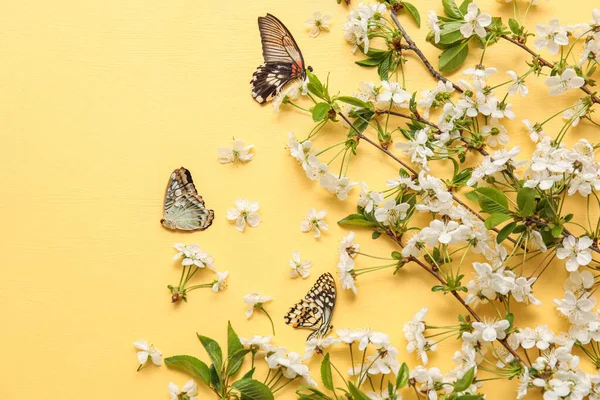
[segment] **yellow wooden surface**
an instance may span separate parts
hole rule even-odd
[[[256,17],[270,11],[284,21],[294,34],[307,61],[321,78],[331,71],[331,90],[351,94],[359,80],[376,80],[375,71],[357,67],[340,30],[348,10],[334,1],[211,1],[107,0],[98,2],[67,0],[49,2],[25,0],[3,4],[0,14],[0,173],[3,185],[0,197],[2,287],[0,291],[1,399],[168,399],[167,385],[170,380],[182,385],[188,378],[170,369],[148,366],[138,374],[133,340],[145,339],[154,343],[167,355],[189,353],[205,357],[194,332],[224,340],[228,319],[241,335],[270,332],[268,320],[260,313],[246,322],[242,296],[255,289],[276,298],[268,307],[276,321],[277,343],[302,352],[305,333],[285,326],[282,317],[289,306],[301,297],[320,273],[336,270],[338,241],[348,232],[334,223],[353,210],[358,190],[343,204],[306,179],[285,148],[290,129],[304,137],[312,125],[310,117],[288,110],[276,115],[269,106],[261,107],[251,100],[248,82],[255,67],[262,62]],[[414,266],[407,266],[397,277],[385,272],[360,277],[358,296],[340,292],[334,323],[336,327],[367,327],[388,332],[410,366],[418,363],[413,354],[407,356],[401,327],[420,307],[429,306],[428,321],[441,325],[453,322],[462,309],[452,299],[429,291],[434,282]],[[192,171],[199,191],[216,214],[214,225],[204,232],[190,234],[169,232],[159,225],[164,186],[171,171],[183,165]],[[191,293],[187,304],[172,305],[166,285],[178,281],[180,267],[172,260],[174,242],[195,242],[214,255],[218,269],[231,271],[229,290],[216,294],[204,289]],[[518,119],[509,124],[512,144],[522,146],[525,156],[531,147],[519,121],[524,118],[535,121],[570,104],[580,94],[548,99],[542,78],[532,78],[528,100],[514,99]],[[523,310],[516,323],[524,324],[548,323],[553,329],[565,329],[552,306],[553,297],[562,297],[563,264],[555,266],[535,288],[544,306]],[[380,189],[396,170],[396,164],[362,145],[348,175]],[[571,23],[589,21],[595,0],[553,1],[531,9],[528,21],[529,28],[554,16]],[[263,221],[259,227],[239,234],[224,216],[238,197],[260,200]],[[493,80],[501,83],[505,69],[525,70],[525,53],[503,42],[491,48],[485,65],[498,67],[502,74]],[[244,166],[220,165],[217,160],[217,146],[228,144],[233,136],[256,146],[255,160]],[[330,230],[318,241],[298,230],[300,221],[311,207],[327,210]],[[307,280],[289,280],[287,262],[295,249],[314,262],[311,277]],[[310,39],[303,22],[317,10],[334,15],[332,31]],[[435,84],[415,58],[409,56],[407,89],[420,90]],[[448,342],[432,355],[430,365],[449,369],[458,342]],[[372,241],[368,232],[357,232],[358,239],[368,253],[385,255],[394,247],[384,240]],[[489,400],[514,397],[514,382],[485,385]],[[512,8],[503,2],[479,1],[481,8],[495,15],[510,16]],[[330,126],[316,147],[323,148],[344,133],[341,126]],[[425,32],[404,16],[400,18],[418,44],[423,44]],[[432,8],[441,13],[440,1],[415,1],[423,16]],[[583,124],[571,137],[592,137],[594,129]],[[425,54],[435,61],[439,50],[424,44]],[[212,280],[210,271],[204,271],[197,282]],[[472,66],[479,60],[477,50],[467,61]],[[281,398],[294,398],[291,387]],[[374,265],[363,258],[357,266]]]

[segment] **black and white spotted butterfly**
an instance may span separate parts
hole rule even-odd
[[[263,56],[265,63],[258,67],[251,80],[252,96],[258,103],[263,104],[269,101],[281,91],[284,86],[293,81],[299,79],[306,80],[306,71],[303,56],[297,44],[289,30],[284,26],[282,22],[271,14],[268,14],[264,17],[258,17],[258,23],[261,37]],[[312,71],[310,65],[307,70]]]
[[[300,302],[291,307],[289,311],[284,318],[286,324],[293,326],[295,328],[306,328],[314,331],[306,338],[309,340],[318,337],[324,337],[332,329],[331,322],[336,300],[336,286],[333,276],[329,273],[324,273],[319,277],[314,285]]]
[[[190,231],[207,229],[211,224],[214,218],[214,211],[206,208],[203,198],[198,193],[193,182],[191,174],[187,169],[182,167],[175,170],[171,175],[165,192],[163,218],[160,222],[165,227],[169,229]]]

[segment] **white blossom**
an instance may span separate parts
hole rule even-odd
[[[292,252],[292,258],[289,263],[289,265],[292,270],[290,272],[290,277],[295,278],[300,276],[304,279],[308,277],[310,273],[310,269],[312,265],[312,260],[301,260],[300,251],[297,250]]]
[[[408,353],[417,352],[417,354],[425,366],[428,362],[427,350],[436,350],[436,345],[425,338],[424,333],[426,326],[423,320],[427,313],[428,310],[426,306],[420,310],[414,315],[412,320],[406,323],[403,328],[405,338],[408,342],[406,349]]]
[[[388,108],[392,106],[403,108],[408,108],[408,102],[410,101],[411,97],[410,93],[409,93],[402,88],[398,82],[381,81],[382,88],[382,92],[377,96],[377,106],[380,108]]]
[[[349,193],[353,187],[358,185],[358,182],[351,182],[349,177],[339,177],[331,173],[326,173],[321,177],[320,182],[321,186],[326,189],[331,193],[335,194],[339,200],[347,200]]]
[[[487,13],[481,13],[475,2],[471,2],[468,6],[467,12],[464,17],[464,23],[460,27],[460,31],[462,35],[466,38],[470,37],[475,33],[482,38],[486,36],[486,32],[485,28],[491,24],[492,20],[491,15]]]
[[[548,52],[552,54],[557,54],[559,50],[560,46],[568,45],[569,41],[565,28],[561,27],[558,19],[555,18],[550,20],[548,25],[538,24],[537,23],[536,30],[537,37],[534,43],[536,50],[540,50],[547,47]]]
[[[171,381],[168,386],[168,391],[170,395],[172,400],[197,400],[198,391],[196,382],[192,378],[180,389]]]
[[[248,162],[252,160],[253,154],[250,152],[254,146],[250,145],[246,146],[244,142],[240,140],[233,140],[231,147],[219,147],[218,149],[219,161],[224,164],[238,161],[243,162]]]
[[[429,226],[422,229],[420,235],[423,241],[430,246],[435,246],[439,243],[446,244],[451,244],[464,241],[470,233],[470,228],[455,221],[450,221],[434,220],[430,222]]]
[[[401,220],[405,219],[407,214],[406,214],[410,206],[408,203],[403,203],[397,204],[394,198],[390,198],[384,203],[382,207],[375,210],[375,216],[376,220],[380,222],[385,226],[394,226]]]
[[[353,272],[355,264],[353,259],[345,252],[340,253],[340,259],[338,263],[338,272],[341,285],[344,290],[352,290],[355,295],[358,291],[355,282],[354,272]]]
[[[300,226],[300,230],[305,233],[312,231],[315,238],[319,238],[321,235],[321,230],[328,230],[328,224],[323,220],[327,213],[324,209],[318,212],[313,207],[307,214],[306,218],[301,222]]]
[[[251,227],[256,227],[261,223],[261,218],[258,213],[259,205],[259,201],[249,201],[243,197],[235,201],[235,207],[228,210],[226,215],[228,220],[235,221],[236,228],[239,232],[243,232],[247,223]]]
[[[492,342],[498,339],[504,339],[506,336],[506,331],[510,325],[509,321],[503,319],[498,321],[496,320],[485,320],[482,322],[473,322],[472,325],[474,329],[474,333],[475,337],[487,342]]]
[[[566,291],[563,299],[559,300],[555,299],[554,302],[557,306],[557,308],[562,314],[568,318],[570,322],[579,324],[584,323],[592,319],[593,315],[591,312],[596,303],[596,298],[593,296],[584,295],[577,298],[572,292]]]
[[[246,318],[250,318],[253,313],[255,308],[259,308],[263,306],[261,305],[266,302],[270,301],[274,298],[270,296],[264,296],[257,292],[251,292],[243,297],[244,302],[250,307],[245,311]]]
[[[554,334],[550,331],[547,325],[538,325],[535,329],[527,328],[523,329],[519,334],[521,339],[521,346],[525,349],[529,349],[535,346],[540,350],[544,350],[548,349],[554,338]]]
[[[415,132],[413,139],[406,142],[397,142],[395,145],[396,148],[402,150],[404,154],[410,156],[412,162],[420,164],[423,169],[428,170],[428,158],[434,156],[434,152],[428,147],[429,135],[428,135],[430,128],[426,127]]]
[[[332,19],[332,16],[328,14],[323,15],[322,13],[317,11],[313,13],[313,18],[309,19],[305,22],[307,26],[311,28],[309,35],[312,37],[317,37],[321,31],[329,31],[329,25]]]
[[[437,14],[432,10],[430,10],[427,17],[427,24],[430,28],[432,31],[434,35],[434,43],[439,43],[441,34],[441,30]]]
[[[384,194],[379,192],[373,191],[369,191],[366,183],[362,181],[361,185],[362,189],[358,201],[358,206],[364,208],[365,212],[369,213],[373,211],[373,209],[379,206],[384,200]]]
[[[545,80],[545,85],[550,87],[549,94],[552,96],[557,96],[569,90],[582,87],[585,84],[585,80],[581,77],[577,76],[577,74],[574,69],[568,68],[559,76],[551,76]]]
[[[351,258],[355,258],[361,246],[357,243],[354,243],[355,237],[355,233],[351,231],[347,236],[343,238],[340,244],[339,251],[340,249],[340,254],[346,254]]]
[[[576,271],[579,267],[588,265],[592,260],[592,256],[590,247],[593,245],[593,240],[586,236],[583,236],[577,240],[574,236],[569,235],[562,240],[562,247],[558,247],[556,253],[557,258],[561,259],[566,259],[566,267],[567,271]]]
[[[305,353],[303,358],[305,361],[311,359],[314,353],[323,354],[323,350],[335,344],[340,342],[340,338],[335,338],[331,336],[325,337],[315,337],[310,339],[306,341]]]
[[[508,93],[512,95],[519,94],[523,97],[527,97],[529,90],[525,84],[523,79],[518,76],[514,71],[510,70],[507,73],[512,81],[512,83],[508,89]]]
[[[224,290],[227,288],[227,279],[229,275],[229,271],[226,271],[222,272],[216,272],[217,278],[213,283],[212,286],[212,291],[216,293],[216,292]]]
[[[151,344],[144,340],[140,340],[133,343],[134,347],[139,350],[136,355],[141,367],[143,365],[148,361],[149,357],[154,365],[162,365],[162,352],[157,349]]]

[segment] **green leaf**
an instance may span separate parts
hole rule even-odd
[[[495,241],[499,244],[503,242],[512,232],[515,228],[516,226],[516,222],[511,222],[503,227],[499,232]]]
[[[348,387],[353,400],[370,400],[368,396],[367,396],[358,389],[353,383],[349,382],[348,383]]]
[[[165,363],[167,366],[176,368],[203,382],[209,386],[211,381],[209,367],[205,363],[198,359],[192,356],[184,355],[178,355],[166,358],[165,359]]]
[[[256,380],[252,379],[242,379],[232,384],[232,387],[240,392],[243,396],[249,400],[273,400],[274,398],[273,394],[269,388],[264,384]]]
[[[219,374],[216,370],[214,364],[211,364],[210,368],[209,366],[210,378],[211,384],[213,388],[218,389],[221,387],[221,381],[219,375]]]
[[[535,201],[536,192],[534,188],[523,187],[518,191],[517,196],[517,204],[521,217],[528,217],[534,212],[536,204]]]
[[[313,387],[305,385],[301,385],[295,393],[301,397],[298,398],[302,399],[311,400],[333,400],[328,396],[324,394],[324,393]],[[308,394],[300,393],[302,390],[306,390],[310,392],[312,394]]]
[[[247,372],[243,375],[241,379],[247,379],[252,378],[254,371],[255,373],[255,368],[253,368]]]
[[[390,51],[383,50],[377,49],[371,46],[366,54],[364,51],[364,47],[360,45],[359,46],[360,50],[367,56],[373,58],[377,58],[382,59],[390,53]]]
[[[322,103],[318,103],[313,107],[312,112],[312,117],[314,122],[322,121],[326,118],[330,108],[329,104],[325,102],[320,102]]]
[[[215,367],[216,371],[221,371],[223,363],[222,358],[222,351],[218,343],[214,340],[210,338],[197,334],[198,337],[204,347]]]
[[[240,368],[244,359],[244,354],[240,356],[240,350],[244,349],[239,337],[234,331],[230,321],[227,321],[227,357],[228,363],[227,370],[229,371],[229,375],[234,375]]]
[[[551,230],[551,234],[554,238],[558,238],[562,235],[563,229],[564,228],[560,225],[555,225]]]
[[[479,202],[481,207],[483,211],[490,214],[495,213],[508,213],[508,200],[505,194],[501,191],[495,188],[491,187],[483,187],[477,189],[479,196]]]
[[[509,323],[510,324],[508,329],[512,328],[512,327],[514,323],[514,314],[512,313],[507,313],[505,318]]]
[[[381,236],[381,232],[377,231],[376,231],[372,233],[372,238],[373,240],[377,239]]]
[[[367,59],[356,61],[355,62],[357,65],[365,67],[374,67],[379,65],[382,61],[382,59],[374,58],[367,58]]]
[[[454,384],[454,388],[453,392],[458,393],[464,391],[469,388],[469,387],[472,383],[475,375],[475,367],[471,367],[463,376],[463,377],[457,380]]]
[[[400,260],[402,257],[401,253],[397,251],[393,251],[391,254],[391,257],[396,260]]]
[[[460,31],[460,27],[462,26],[462,22],[451,22],[445,24],[441,30],[440,35],[440,42],[438,43],[445,44],[452,44],[457,42],[462,39],[463,39],[463,35]]]
[[[233,376],[238,372],[242,365],[245,357],[252,350],[242,348],[228,357],[228,362],[226,371],[228,376]]]
[[[454,46],[449,48],[443,52],[440,56],[439,61],[439,65],[440,71],[445,72],[451,72],[455,70],[461,66],[464,62],[468,54],[468,39]]]
[[[321,377],[323,384],[327,389],[332,390],[334,389],[333,381],[332,372],[329,353],[327,353],[323,359],[321,366]]]
[[[339,221],[338,222],[339,225],[346,226],[370,227],[374,226],[374,224],[366,219],[362,214],[351,214]]]
[[[402,388],[407,385],[409,378],[409,369],[406,363],[403,363],[398,373],[396,381],[396,388],[397,390]]]
[[[378,66],[378,74],[383,82],[388,80],[388,76],[390,65],[390,57],[385,57],[382,61]]]
[[[351,96],[340,96],[336,98],[335,99],[351,105],[354,106],[366,109],[373,109],[373,105],[372,104]]]
[[[445,14],[451,18],[460,19],[464,18],[461,12],[457,6],[455,2],[455,0],[442,0],[442,2]]]
[[[492,213],[485,221],[485,227],[488,229],[492,229],[499,225],[500,224],[512,218],[510,215],[502,213]]]
[[[472,0],[464,0],[462,4],[460,5],[459,9],[462,14],[466,14],[468,11],[468,5],[474,1]]]
[[[316,96],[324,100],[329,100],[329,96],[328,92],[327,87],[323,85],[317,76],[311,72],[307,70],[306,72],[309,81],[307,85],[307,89]]]
[[[479,202],[479,197],[476,190],[473,190],[473,191],[466,193],[465,196],[468,199],[474,202]]]
[[[520,33],[520,24],[515,19],[511,18],[510,18],[508,22],[509,27],[512,33],[516,34],[514,35],[519,35]]]
[[[420,15],[418,10],[415,6],[410,3],[406,2],[403,2],[403,4],[406,9],[413,18],[417,24],[418,27],[422,26],[421,25],[421,20]]]

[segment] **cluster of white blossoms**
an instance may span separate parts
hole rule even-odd
[[[212,270],[216,269],[213,263],[215,258],[210,254],[202,250],[199,245],[194,243],[189,245],[185,245],[182,243],[176,243],[173,247],[178,251],[173,258],[174,261],[182,258],[182,266],[189,266],[194,265],[199,268],[203,268],[207,267]]]
[[[469,292],[465,299],[465,303],[475,305],[495,300],[501,296],[507,296],[509,293],[518,302],[530,303],[536,305],[542,304],[533,294],[532,287],[537,278],[517,277],[514,272],[506,268],[501,264],[494,269],[489,263],[474,262],[473,267],[475,271],[475,278],[467,283],[467,288]],[[505,249],[504,254],[506,255]]]
[[[353,187],[357,186],[358,182],[352,182],[348,177],[340,175],[336,175],[328,171],[328,167],[327,163],[321,162],[318,158],[319,152],[313,147],[313,143],[308,139],[301,142],[296,140],[293,132],[290,132],[288,145],[291,156],[301,165],[307,176],[310,180],[319,181],[321,186],[333,194],[340,200],[346,200]]]
[[[210,254],[202,250],[199,245],[194,243],[189,245],[185,245],[182,243],[175,243],[174,248],[178,251],[173,258],[174,261],[182,258],[182,267],[195,266],[195,269],[190,268],[187,273],[183,269],[182,274],[183,287],[179,287],[177,293],[181,293],[185,294],[186,289],[185,286],[198,269],[203,269],[207,267],[216,272],[216,277],[210,284],[196,285],[199,287],[210,286],[214,293],[227,289],[228,285],[227,280],[229,276],[229,271],[216,271],[216,268],[213,263],[215,258]],[[183,274],[187,275],[185,281],[183,281]]]
[[[383,18],[387,11],[385,4],[378,3],[367,5],[360,3],[357,8],[352,9],[348,16],[346,21],[343,25],[344,38],[352,45],[353,53],[360,45],[365,53],[368,52],[370,44],[371,34],[377,30],[379,21]]]
[[[243,346],[251,350],[254,357],[258,356],[263,357],[268,367],[272,371],[268,374],[281,372],[282,376],[290,380],[301,378],[304,384],[312,386],[318,386],[310,374],[309,368],[305,363],[305,358],[296,352],[290,352],[284,347],[275,345],[271,343],[273,336],[261,336],[257,335],[248,339],[241,337],[238,337]]]
[[[543,136],[536,146],[525,174],[527,178],[525,186],[546,191],[551,190],[556,186],[568,185],[568,195],[578,194],[585,197],[591,195],[593,190],[600,190],[600,164],[594,160],[594,148],[587,140],[582,139],[574,145],[572,149],[568,149],[563,143],[557,144],[548,136]]]

